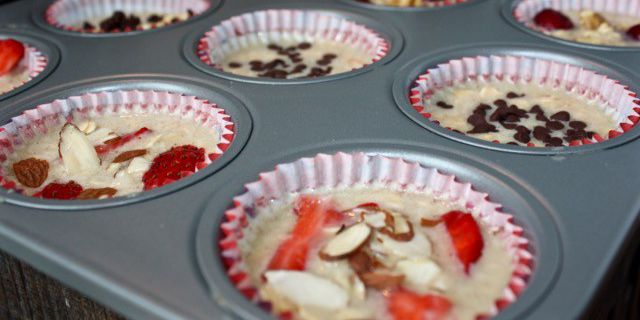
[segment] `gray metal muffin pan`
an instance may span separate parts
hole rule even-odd
[[[156,89],[197,95],[217,103],[232,116],[238,136],[226,154],[204,171],[162,189],[129,198],[87,202],[63,202],[32,199],[2,191],[0,207],[0,247],[128,317],[138,319],[266,319],[269,315],[243,298],[226,278],[218,254],[219,223],[233,196],[242,192],[244,184],[258,179],[258,173],[271,170],[277,164],[323,153],[362,151],[400,157],[442,170],[474,185],[504,207],[526,231],[535,257],[534,273],[520,298],[498,315],[497,319],[569,319],[584,316],[600,288],[604,288],[620,257],[630,255],[631,231],[638,229],[640,175],[636,166],[640,161],[638,128],[606,143],[565,149],[530,149],[484,143],[440,129],[411,112],[406,101],[410,83],[420,72],[437,63],[471,54],[509,53],[547,57],[586,66],[626,83],[634,92],[640,92],[640,51],[627,49],[595,48],[551,40],[516,27],[507,14],[514,4],[513,0],[478,0],[445,8],[412,10],[376,7],[345,0],[267,1],[254,0],[214,2],[207,12],[184,23],[148,32],[95,36],[59,31],[44,25],[40,18],[48,1],[23,0],[0,6],[0,33],[42,46],[52,62],[49,72],[19,90],[0,97],[0,122],[4,123],[22,111],[51,100],[90,91],[126,89]],[[358,71],[319,79],[282,81],[250,79],[220,74],[200,62],[193,52],[198,38],[212,26],[232,16],[264,8],[299,8],[327,10],[370,25],[391,41],[391,54],[381,61]]]

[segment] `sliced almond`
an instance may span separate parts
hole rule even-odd
[[[371,229],[366,223],[358,223],[345,229],[329,241],[320,251],[320,257],[325,260],[336,260],[347,256],[355,251],[364,243],[368,240],[371,234]]]
[[[426,227],[434,227],[441,223],[442,221],[443,220],[436,219],[432,219],[422,218],[421,221],[421,226]]]
[[[93,146],[85,134],[74,125],[70,123],[65,124],[60,132],[60,137],[58,146],[59,154],[63,161],[64,166],[70,174],[75,175],[92,173],[100,169],[100,160]]]
[[[396,271],[405,275],[405,284],[410,288],[421,289],[419,288],[427,289],[437,278],[440,275],[441,271],[440,267],[433,261],[430,259],[421,258],[423,259],[415,259],[403,260],[399,262],[396,267]]]
[[[147,150],[145,149],[137,149],[135,150],[131,150],[123,152],[116,156],[112,162],[115,163],[119,163],[127,161],[137,157],[143,156],[147,154]]]
[[[304,306],[317,307],[330,310],[338,310],[346,307],[348,303],[349,299],[347,292],[341,287],[331,281],[308,272],[280,270],[274,271],[267,271],[264,275],[268,285],[272,288],[274,292],[295,304],[299,306]]]
[[[359,250],[353,254],[349,256],[349,261],[348,259],[349,264],[356,274],[362,274],[370,271],[373,269],[374,261],[372,257],[364,250]]]
[[[393,216],[387,212],[383,211],[366,211],[361,213],[361,219],[371,227],[377,229],[385,227],[392,223]]]
[[[148,160],[142,157],[137,157],[133,159],[132,159],[127,168],[127,173],[131,174],[142,173],[147,172],[151,165],[151,162]]]
[[[83,190],[78,196],[77,199],[84,200],[107,198],[113,197],[117,192],[117,190],[113,188],[107,188],[92,188]]]
[[[90,134],[95,131],[97,126],[95,122],[90,120],[89,120],[81,122],[77,125],[78,129],[85,133],[86,134]]]
[[[384,234],[397,241],[411,241],[414,236],[414,231],[411,222],[399,215],[394,215],[394,223],[393,227],[385,227],[379,231]]]
[[[383,290],[392,289],[397,287],[401,285],[404,280],[405,276],[403,275],[393,274],[386,272],[369,272],[361,274],[360,277],[363,282],[367,287],[371,287],[379,290]]]

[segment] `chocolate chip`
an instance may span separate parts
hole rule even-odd
[[[570,123],[569,121],[569,126],[574,129],[585,129],[587,126],[588,125],[584,122],[580,121],[571,121]]]
[[[525,96],[525,94],[518,94],[514,92],[509,92],[506,97],[509,99],[511,99],[520,98]]]
[[[282,49],[282,47],[276,44],[270,44],[266,47],[270,50],[279,51],[283,50]]]
[[[89,31],[96,29],[94,28],[96,27],[92,24],[88,22],[84,22],[83,25],[83,29]]]
[[[450,109],[454,108],[454,106],[446,103],[442,101],[440,101],[436,103],[437,106],[444,109]]]
[[[332,60],[338,57],[337,56],[337,55],[332,53],[328,53],[328,54],[323,55],[322,59],[325,60]]]
[[[301,50],[306,50],[311,48],[312,46],[312,44],[308,42],[303,42],[299,44],[298,44],[297,48]]]
[[[518,127],[518,125],[514,123],[507,123],[503,121],[504,122],[500,122],[501,125],[506,129],[512,130]]]
[[[540,106],[538,105],[534,105],[530,110],[529,112],[531,113],[538,114],[544,114],[544,112]]]
[[[193,17],[195,14],[193,10],[189,9],[187,9],[188,18],[189,17]]]
[[[153,14],[147,18],[147,22],[151,23],[155,23],[159,22],[163,20],[163,17],[159,15],[155,14]]]
[[[499,100],[495,100],[493,104],[498,107],[505,107],[505,109],[508,105],[506,101],[501,99],[497,99]]]
[[[562,146],[563,144],[562,138],[554,137],[550,139],[545,146],[550,147],[555,147]]]
[[[513,136],[516,141],[526,144],[527,143],[531,141],[530,135],[531,131],[527,128],[523,126],[518,126],[516,129],[517,133]]]
[[[327,60],[323,59],[321,60],[317,60],[316,63],[317,64],[321,66],[325,66],[331,64],[331,60]]]
[[[472,130],[467,131],[467,133],[474,134],[493,132],[499,132],[494,125],[488,123],[483,115],[475,114],[475,113],[468,117],[467,122],[473,126]]]
[[[286,79],[289,73],[287,71],[278,69],[273,69],[275,70],[269,70],[261,74],[258,74],[259,77],[266,77],[278,79]]]
[[[546,127],[549,129],[557,131],[557,130],[561,130],[565,127],[564,126],[561,122],[557,121],[550,121],[546,123]]]
[[[177,18],[173,18],[170,23],[177,23],[181,21],[180,19],[176,17]]]
[[[550,121],[544,114],[540,113],[539,112],[536,116],[536,120],[544,122],[546,122]]]
[[[505,100],[498,100],[493,103],[499,107],[492,113],[490,117],[490,121],[505,122],[503,121],[510,122],[519,122],[521,118],[528,118],[526,111],[520,109],[515,105],[507,106],[506,103],[501,103]]]
[[[552,115],[550,118],[554,120],[563,121],[569,121],[570,119],[570,115],[568,112],[564,111],[560,111]]]
[[[548,128],[540,126],[536,126],[533,131],[533,134],[534,138],[540,141],[544,142],[548,142],[551,138],[550,134],[551,132]]]
[[[473,112],[474,114],[478,114],[484,116],[486,116],[487,111],[491,109],[491,106],[482,103],[477,106],[476,107]]]
[[[238,68],[242,67],[242,64],[237,62],[231,62],[227,65],[231,68]]]
[[[299,73],[305,70],[308,67],[304,64],[298,64],[300,65],[296,65],[292,71],[289,73],[292,74]]]
[[[326,75],[332,72],[332,67],[328,67],[325,69],[324,69],[317,67],[313,67],[307,76],[310,77],[318,77]]]

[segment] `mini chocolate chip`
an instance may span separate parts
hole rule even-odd
[[[553,147],[562,146],[563,144],[562,138],[554,137],[550,139],[545,146],[549,147]]]
[[[287,47],[286,49],[283,49],[288,52],[292,52],[297,51],[297,47],[295,46],[289,46],[291,47]]]
[[[540,126],[536,126],[533,131],[533,134],[534,138],[540,141],[545,142],[549,141],[550,138],[551,140],[550,132],[551,132],[548,128]]]
[[[508,105],[506,101],[501,99],[497,99],[499,100],[495,100],[493,104],[498,107],[502,107],[506,108]]]
[[[270,44],[266,47],[270,50],[278,51],[282,50],[282,47],[276,44]]]
[[[303,42],[297,45],[298,49],[305,50],[310,49],[312,46],[312,44],[308,42]]]
[[[519,131],[514,134],[513,138],[519,142],[526,144],[526,143],[530,142],[531,138],[529,133],[523,131]]]
[[[286,79],[289,73],[287,71],[278,69],[273,69],[275,70],[269,70],[263,73],[258,75],[260,77],[266,77],[278,79]]]
[[[446,103],[442,101],[439,101],[435,104],[439,107],[445,109],[450,109],[454,108],[454,106]]]
[[[88,31],[96,29],[94,25],[90,23],[85,21],[83,24],[83,29]]]
[[[328,53],[328,54],[323,55],[322,59],[325,60],[332,60],[338,57],[337,56],[337,55],[332,53]]]
[[[571,128],[578,129],[584,129],[588,126],[587,125],[585,122],[579,121],[572,121],[568,123]]]
[[[544,112],[540,106],[538,105],[534,105],[530,110],[529,112],[531,113],[540,114],[544,114]]]
[[[237,62],[231,62],[227,65],[231,68],[238,68],[242,67],[242,64]]]
[[[512,130],[517,128],[518,126],[517,124],[513,123],[507,123],[503,121],[499,123],[506,129]]]
[[[557,130],[561,130],[564,128],[564,124],[558,121],[550,121],[546,123],[546,127],[549,129],[557,131]]]
[[[563,121],[569,121],[570,119],[570,115],[568,112],[564,111],[560,111],[552,115],[550,118],[554,120]]]
[[[327,60],[323,59],[321,60],[317,60],[316,63],[317,64],[321,66],[325,66],[331,64],[331,60]]]
[[[299,73],[305,70],[308,67],[304,64],[298,64],[300,65],[296,65],[292,71],[289,73],[292,74]]]
[[[163,20],[163,17],[159,15],[155,14],[153,14],[147,18],[147,22],[151,23],[155,23],[159,22]]]
[[[484,104],[481,103],[475,108],[473,112],[474,114],[478,114],[484,116],[486,116],[487,111],[491,109],[491,106]]]
[[[195,14],[193,10],[189,9],[187,9],[188,18],[189,17],[193,17]]]
[[[550,121],[544,114],[540,113],[536,114],[536,120],[544,122],[548,122]]]
[[[177,23],[181,21],[180,19],[176,17],[177,18],[173,18],[171,21],[171,23]]]
[[[525,96],[525,94],[518,94],[514,92],[509,92],[506,97],[509,99],[511,99],[520,98]]]
[[[473,126],[472,130],[467,131],[467,133],[473,134],[493,132],[499,132],[494,125],[488,123],[483,115],[477,114],[473,114],[467,118],[467,122]]]

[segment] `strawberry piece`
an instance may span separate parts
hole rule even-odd
[[[432,294],[420,295],[404,290],[397,290],[389,294],[387,303],[388,310],[394,320],[437,320],[444,319],[450,311],[452,307],[451,303],[447,298]]]
[[[268,266],[267,270],[304,270],[309,249],[309,244],[320,232],[324,226],[336,224],[343,219],[343,215],[339,212],[328,207],[327,203],[321,199],[311,196],[304,195],[299,198],[295,211],[298,217],[296,224],[289,238],[280,244]]]
[[[442,219],[445,223],[446,228],[452,240],[459,261],[463,264],[465,272],[468,273],[470,266],[474,263],[481,257],[484,244],[480,228],[471,214],[458,211],[452,211],[442,216]]]
[[[565,15],[561,12],[551,9],[544,9],[537,14],[534,18],[534,22],[539,26],[546,29],[551,30],[566,30],[573,29],[574,25],[570,19]]]
[[[77,198],[79,194],[83,191],[83,187],[74,181],[70,181],[66,183],[50,183],[44,187],[41,191],[35,194],[34,196],[43,198],[48,199],[52,199],[69,200]]]
[[[9,72],[17,66],[24,56],[25,50],[24,46],[19,42],[10,38],[5,40],[0,40],[0,75],[3,75]]]
[[[636,24],[628,29],[626,33],[628,33],[626,34],[634,40],[639,41],[640,41],[640,24]]]
[[[190,145],[183,145],[174,147],[167,151],[157,156],[153,161],[148,171],[143,176],[142,180],[144,184],[144,189],[148,190],[166,185],[196,172],[199,164],[205,161],[205,152],[204,148],[200,148]]]
[[[101,155],[116,149],[120,147],[134,139],[140,137],[145,134],[151,132],[151,130],[145,127],[143,127],[135,132],[127,134],[126,135],[109,140],[109,142],[95,147],[97,154]]]

